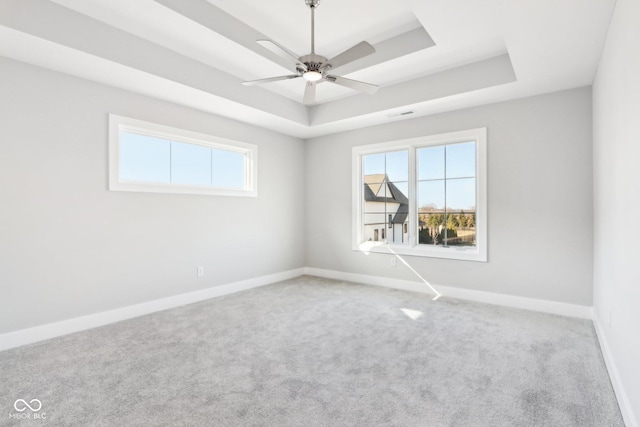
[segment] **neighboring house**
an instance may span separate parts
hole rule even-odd
[[[408,200],[406,196],[394,183],[390,182],[386,174],[371,174],[364,176],[364,210],[365,218],[364,231],[365,241],[396,243],[408,243]],[[450,234],[445,244],[452,245],[475,245],[475,225],[461,228],[452,225],[457,234]],[[433,240],[422,240],[429,238],[422,235],[422,230],[428,229],[428,224],[422,220],[422,215],[419,223],[420,239],[419,243],[426,244],[443,244],[443,238],[436,239],[437,233],[442,233],[444,223],[429,228]],[[426,207],[420,209],[419,213],[425,215],[434,214],[446,215],[446,210]],[[469,208],[463,215],[470,216],[475,216],[475,210]],[[463,211],[450,213],[455,216],[461,215]]]
[[[385,241],[391,243],[408,243],[408,199],[388,178],[387,174],[372,174],[364,176],[364,208],[365,218],[364,235],[366,241]]]

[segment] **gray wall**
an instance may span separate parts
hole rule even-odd
[[[637,44],[640,39],[640,3],[636,0],[618,0],[593,88],[594,152],[594,243],[594,316],[603,333],[601,337],[614,363],[614,383],[622,388],[623,393],[618,395],[619,401],[634,414],[626,414],[627,425],[632,426],[631,416],[640,424],[640,312],[638,305],[640,298],[640,230],[637,219],[640,215],[640,145],[637,129],[640,116],[640,51]]]
[[[351,150],[352,146],[482,127],[488,127],[488,263],[413,257],[404,257],[426,280],[434,284],[551,300],[589,306],[592,302],[592,169],[591,88],[581,88],[562,92],[409,120],[312,139],[307,142],[306,156],[307,266],[325,269],[419,281],[401,262],[395,269],[388,264],[391,255],[377,254],[366,255],[351,249]]]
[[[592,192],[591,101],[589,87],[574,90],[410,120],[304,141],[218,117],[2,58],[0,63],[1,123],[0,194],[3,205],[0,216],[0,332],[6,332],[305,266],[348,272],[418,280],[405,266],[389,267],[388,256],[351,251],[351,146],[486,126],[488,130],[489,184],[489,263],[405,257],[430,283],[587,305],[592,302]],[[112,113],[259,144],[259,195],[258,199],[117,192],[107,191],[107,113]],[[205,278],[195,278],[196,266],[205,266]]]
[[[230,120],[5,59],[0,59],[0,333],[29,327],[304,266],[304,218],[301,197],[304,191],[304,141]],[[111,192],[107,190],[108,112],[190,130],[253,143],[259,145],[258,198],[241,198],[164,194]],[[205,266],[205,277],[196,279],[196,266]]]

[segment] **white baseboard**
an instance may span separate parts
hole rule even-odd
[[[305,274],[319,277],[347,281],[396,289],[423,293],[433,295],[435,295],[433,291],[423,283],[398,279],[344,272],[307,267],[304,269]]]
[[[186,293],[133,305],[43,325],[7,333],[0,335],[0,351],[25,345],[44,340],[140,316],[221,296],[274,283],[303,275],[305,270],[301,268],[208,288],[203,290]]]
[[[495,293],[429,284],[418,282],[382,277],[313,268],[304,268],[305,274],[328,278],[386,287],[435,295],[429,286],[433,287],[443,297],[448,297],[522,309],[586,319],[592,319],[592,307],[552,301],[507,295]]]
[[[638,424],[633,413],[632,408],[622,383],[620,375],[611,353],[611,350],[604,330],[596,312],[594,310],[593,321],[594,327],[599,341],[603,356],[619,406],[626,426],[629,427],[638,427]]]

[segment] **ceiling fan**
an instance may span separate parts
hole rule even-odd
[[[315,100],[316,84],[325,81],[339,85],[372,95],[378,90],[379,86],[363,82],[329,74],[331,70],[371,54],[375,52],[375,48],[367,42],[363,41],[341,53],[330,60],[315,53],[314,18],[314,10],[319,6],[320,0],[305,0],[305,4],[311,9],[311,53],[304,56],[299,56],[272,40],[256,40],[260,45],[289,61],[294,59],[296,74],[267,78],[241,82],[247,86],[283,80],[295,79],[301,77],[307,81],[303,99],[304,105],[312,104]]]

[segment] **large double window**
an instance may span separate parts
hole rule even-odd
[[[115,115],[110,115],[110,190],[243,196],[256,196],[257,156],[257,146],[250,144],[216,137]]]
[[[386,143],[355,147],[353,151],[354,197],[353,245],[356,250],[481,261],[487,260],[486,206],[486,128],[471,130]]]

